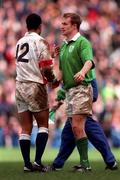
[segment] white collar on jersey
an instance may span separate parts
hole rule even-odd
[[[72,39],[68,40],[66,39],[63,41],[67,44],[71,41],[75,41],[79,38],[81,34],[79,32],[75,34]]]
[[[39,36],[41,36],[35,32],[27,32],[26,31],[25,36],[29,35],[36,36],[34,35]]]

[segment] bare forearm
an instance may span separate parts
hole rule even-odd
[[[88,60],[90,61],[86,61],[86,62],[81,70],[85,75],[90,69],[91,69],[93,65],[92,61]]]
[[[86,62],[81,70],[74,75],[75,82],[76,81],[80,81],[84,80],[86,73],[91,69],[93,65],[92,61],[88,60],[90,61],[86,61]]]
[[[56,78],[56,77],[53,71],[53,68],[49,67],[48,68],[44,68],[43,70],[43,74],[47,79],[48,82],[53,82]]]

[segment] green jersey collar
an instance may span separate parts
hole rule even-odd
[[[65,39],[64,42],[67,44],[72,41],[76,41],[80,36],[80,35],[79,31],[78,33],[74,35],[72,39],[70,40]]]

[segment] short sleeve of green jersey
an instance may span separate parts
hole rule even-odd
[[[93,60],[93,53],[91,43],[86,39],[82,39],[81,43],[80,56],[82,61],[84,62],[88,60]]]

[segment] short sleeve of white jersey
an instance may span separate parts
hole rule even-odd
[[[46,40],[42,38],[42,39],[39,40],[38,45],[38,49],[40,49],[39,60],[42,59],[42,60],[45,59],[43,60],[52,59],[51,57],[49,44],[48,44]]]

